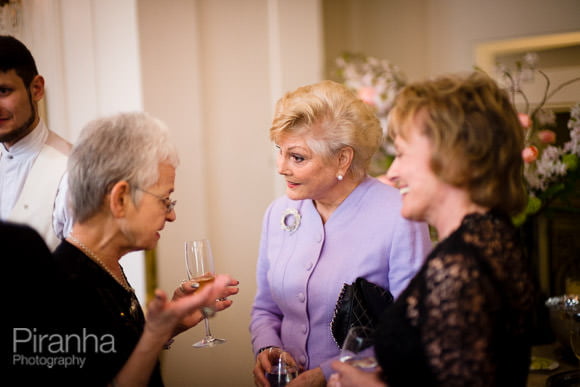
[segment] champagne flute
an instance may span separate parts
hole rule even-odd
[[[189,280],[196,281],[199,285],[198,291],[206,285],[213,283],[215,276],[212,250],[208,239],[199,239],[185,242],[185,256],[187,275]],[[208,319],[214,313],[207,308],[203,308],[202,310],[204,317],[205,333],[205,337],[201,340],[193,344],[193,347],[199,348],[208,347],[212,347],[218,344],[226,343],[226,339],[215,338],[211,332]]]
[[[361,369],[369,370],[375,368],[377,364],[372,347],[374,343],[373,338],[374,331],[370,328],[361,326],[355,326],[350,328],[342,346],[340,356],[340,361],[351,365]]]

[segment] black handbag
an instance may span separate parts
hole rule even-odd
[[[330,325],[332,336],[340,349],[350,328],[354,326],[362,326],[374,328],[386,307],[393,303],[393,297],[389,290],[387,290],[359,276],[352,284],[344,284],[339,296],[336,304],[333,318]]]

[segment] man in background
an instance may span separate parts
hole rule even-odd
[[[43,238],[52,251],[57,246],[62,236],[57,236],[53,226],[53,212],[64,215],[66,211],[62,208],[55,208],[56,199],[71,148],[71,144],[47,128],[39,115],[38,104],[44,95],[44,79],[38,72],[33,56],[23,43],[11,36],[0,35],[0,216],[0,220],[27,224],[33,227]],[[62,198],[58,201],[60,207],[64,206],[65,202]],[[57,223],[66,224],[67,219],[59,219]]]

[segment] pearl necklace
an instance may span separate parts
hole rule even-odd
[[[130,287],[123,271],[121,267],[120,268],[123,276],[123,280],[119,279],[103,262],[95,253],[84,244],[71,234],[68,235],[68,238],[77,244],[83,252],[103,269],[114,279],[126,290],[131,293],[134,293],[134,288]]]

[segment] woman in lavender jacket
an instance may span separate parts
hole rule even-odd
[[[339,356],[339,348],[332,338],[330,324],[337,299],[344,283],[351,283],[358,277],[363,277],[391,291],[396,298],[417,271],[431,247],[427,225],[406,220],[400,216],[401,199],[397,190],[367,175],[370,160],[383,138],[380,125],[372,110],[341,84],[324,80],[317,84],[301,87],[287,94],[278,103],[269,136],[279,149],[277,167],[287,184],[286,195],[271,203],[264,217],[257,273],[258,288],[253,307],[250,328],[256,361],[253,375],[257,386],[268,386],[264,373],[270,367],[266,348],[279,347],[289,352],[303,372],[291,385],[324,385],[332,372],[329,364]]]

